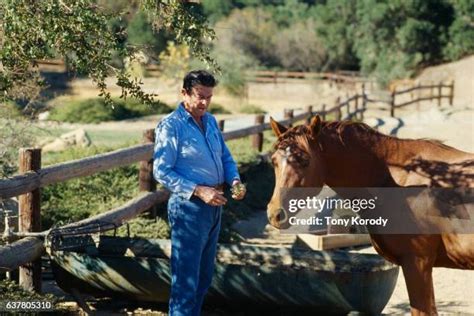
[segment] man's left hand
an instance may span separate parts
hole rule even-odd
[[[245,197],[246,191],[246,187],[238,180],[234,180],[232,184],[232,198],[236,200],[241,200]]]

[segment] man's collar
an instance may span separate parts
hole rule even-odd
[[[183,102],[181,102],[180,104],[179,102],[178,108],[177,110],[181,117],[182,118],[186,120],[189,120],[187,119],[192,118],[191,114],[186,110]]]
[[[190,113],[186,110],[183,102],[182,102],[180,103],[179,104],[177,110],[181,118],[182,118],[187,121],[190,119],[194,119]],[[209,113],[207,111],[202,118],[202,120],[203,124],[207,125],[208,117]]]

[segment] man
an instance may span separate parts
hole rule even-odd
[[[240,200],[245,196],[245,188],[242,189],[236,164],[225,144],[215,118],[207,112],[217,82],[211,74],[202,70],[189,72],[184,78],[182,92],[183,101],[176,110],[164,118],[157,127],[154,157],[154,178],[169,189],[172,193],[168,202],[168,215],[171,228],[171,238],[172,248],[171,265],[172,279],[169,312],[170,316],[180,316],[199,315],[204,297],[212,281],[218,236],[220,228],[222,207],[227,201],[223,194],[224,182],[237,189],[232,198]]]

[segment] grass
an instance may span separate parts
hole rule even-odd
[[[106,146],[116,148],[126,148],[124,147],[135,145],[140,143],[142,139],[143,131],[135,130],[122,131],[110,130],[91,130],[87,131],[92,143],[98,146]]]

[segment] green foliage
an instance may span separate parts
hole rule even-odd
[[[405,77],[410,75],[421,66],[436,62],[441,60],[441,50],[447,29],[452,20],[452,11],[445,0],[427,1],[382,1],[368,0],[357,2],[357,24],[354,31],[354,50],[360,61],[361,70],[365,73],[375,75],[382,83],[386,83],[390,80],[399,77]]]
[[[213,102],[212,102],[209,108],[209,112],[213,114],[230,114],[231,112],[226,109],[220,104]]]
[[[185,45],[176,45],[171,41],[167,43],[166,51],[165,49],[160,55],[160,77],[174,81],[175,83],[179,83],[185,75],[189,70],[190,57],[189,48]]]
[[[9,101],[10,100],[0,103],[0,117],[3,118],[21,118],[22,115],[21,110],[21,106],[16,103],[17,102]]]
[[[203,6],[203,10],[206,15],[207,15],[210,22],[214,23],[225,16],[226,16],[230,13],[234,6],[233,1],[231,0],[222,0],[218,1],[212,0],[203,0],[202,2]]]
[[[151,238],[170,239],[170,229],[169,225],[167,221],[167,212],[165,207],[162,207],[159,213],[158,211],[159,216],[154,219],[148,218],[141,216],[133,219],[128,222],[128,228],[126,224],[122,226],[117,230],[117,236],[128,236],[129,232],[131,237],[142,237]],[[109,235],[113,233],[110,231]]]
[[[146,47],[157,53],[159,53],[165,49],[167,41],[163,33],[155,33],[151,25],[147,19],[146,12],[138,11],[133,17],[128,24],[127,29],[127,42],[134,46]]]
[[[58,302],[58,298],[51,294],[44,295],[33,292],[26,291],[13,281],[7,280],[0,280],[0,294],[3,302],[12,301],[45,301],[52,302],[53,306]]]
[[[130,99],[117,99],[113,100],[113,107],[106,107],[104,99],[98,98],[92,98],[73,102],[53,108],[49,119],[63,122],[80,123],[97,123],[105,121],[114,121],[156,114],[168,113],[172,110],[165,104],[158,101],[153,102],[151,106],[143,104],[136,100]]]
[[[11,104],[7,105],[4,104],[0,106],[0,178],[11,176],[18,170],[18,152],[21,147],[30,147],[33,145],[35,138],[33,137],[31,127],[29,123],[18,116],[16,106]]]
[[[459,58],[474,53],[474,3],[468,0],[436,0],[430,1],[412,0],[408,1],[396,0],[367,0],[347,1],[343,0],[311,1],[294,0],[266,1],[257,6],[257,1],[234,1],[221,2],[204,1],[204,11],[212,16],[220,16],[215,25],[219,35],[214,47],[214,53],[229,79],[226,86],[231,92],[233,86],[237,87],[234,94],[243,96],[245,89],[245,69],[263,68],[296,71],[359,70],[384,84],[396,78],[409,76],[425,66]],[[247,59],[252,62],[240,62]]]
[[[302,22],[298,22],[293,24],[287,28],[283,29],[278,35],[278,40],[276,40],[275,54],[279,62],[284,69],[290,69],[296,71],[318,71],[324,67],[327,57],[327,53],[323,46],[321,41],[316,33],[315,26],[315,22],[311,19]]]
[[[304,21],[311,17],[311,11],[308,4],[298,0],[287,0],[279,5],[273,6],[268,6],[267,9],[271,12],[274,21],[275,21],[279,28],[288,28],[293,25]],[[308,39],[310,36],[308,33]]]
[[[277,25],[272,19],[270,12],[261,8],[249,8],[251,7],[240,10],[234,10],[228,18],[215,26],[226,31],[224,39],[221,35],[222,42],[230,41],[232,47],[237,48],[245,55],[250,57],[251,59],[258,60],[262,65],[271,67],[278,62],[274,53],[275,49],[274,36]]]
[[[246,105],[240,108],[239,112],[241,113],[252,114],[264,114],[267,112],[258,106],[249,104],[250,105]]]
[[[322,44],[328,54],[328,60],[322,69],[354,69],[358,67],[358,60],[353,50],[354,40],[354,29],[356,25],[356,16],[355,14],[357,1],[334,0],[328,2],[324,5],[317,6],[313,14],[317,22],[316,29],[318,35],[322,40]]]
[[[474,2],[470,0],[452,0],[450,2],[454,9],[455,18],[449,29],[449,37],[447,44],[444,48],[444,54],[448,60],[456,60],[467,55],[474,53]]]
[[[222,70],[218,77],[219,85],[232,95],[243,97],[246,93],[247,86],[246,69],[251,69],[256,67],[257,63],[253,57],[248,55],[243,52],[242,48],[235,46],[231,40],[230,29],[221,28],[219,34],[219,38],[213,50],[213,54],[218,62],[222,67]]]
[[[95,0],[72,0],[67,2],[52,0],[36,1],[2,0],[0,9],[2,42],[0,48],[0,58],[2,69],[0,76],[0,98],[12,98],[12,90],[23,83],[33,79],[37,84],[41,84],[35,64],[35,60],[57,57],[65,58],[74,71],[87,75],[95,82],[107,104],[112,104],[111,96],[107,89],[106,78],[114,74],[117,80],[116,84],[122,89],[122,96],[131,95],[146,104],[153,104],[153,95],[144,92],[141,87],[141,82],[133,79],[124,68],[117,69],[113,65],[113,59],[133,58],[137,49],[123,43],[126,35],[120,27],[113,28],[114,22],[126,15],[126,12],[108,12],[96,4]],[[208,27],[205,19],[195,4],[174,0],[138,0],[133,2],[145,11],[155,31],[163,29],[172,31],[177,42],[187,44],[197,57],[213,67],[218,67],[209,56],[208,49],[201,42],[201,38],[214,39],[214,32]]]

